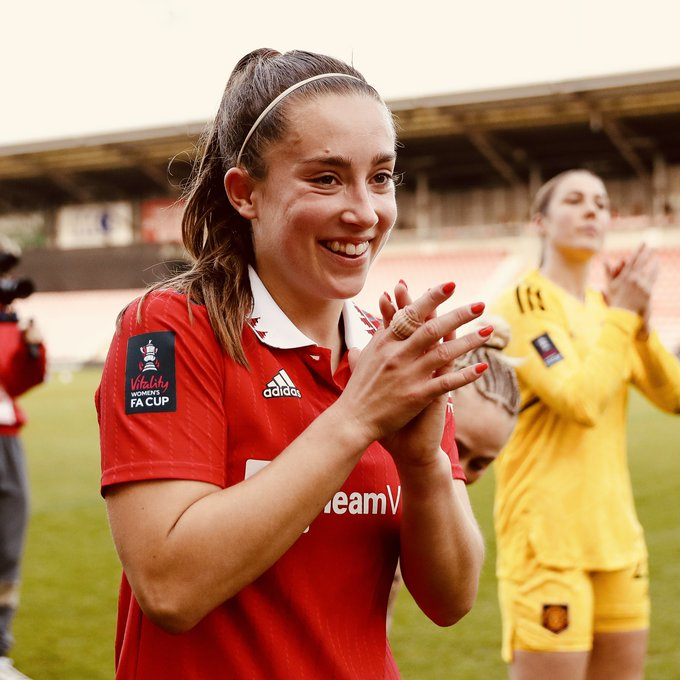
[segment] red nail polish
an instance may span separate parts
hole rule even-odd
[[[408,287],[406,283],[403,279],[400,279],[399,282],[400,283],[406,288],[408,289]]]
[[[480,314],[484,311],[485,307],[485,304],[480,302],[481,303],[476,303],[472,305],[471,306],[471,311],[476,314]]]
[[[383,291],[385,292],[383,293],[390,302],[392,302],[392,300],[388,292],[387,291]]]
[[[455,283],[451,282],[448,282],[442,286],[442,290],[445,294],[449,295],[450,294],[454,291],[455,287]]]
[[[478,363],[475,367],[475,371],[478,375],[482,373],[488,368],[488,364],[486,363]]]
[[[484,327],[478,331],[479,335],[483,337],[487,337],[491,335],[493,331],[493,326],[488,325]]]

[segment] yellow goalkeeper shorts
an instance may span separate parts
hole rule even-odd
[[[592,649],[593,634],[604,632],[624,632],[647,629],[649,625],[650,607],[647,566],[646,561],[618,571],[585,571],[578,569],[558,569],[532,564],[523,580],[499,579],[499,597],[503,626],[503,640],[502,655],[505,662],[511,663],[514,650],[545,652],[586,651]]]

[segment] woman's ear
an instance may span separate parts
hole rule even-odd
[[[253,194],[254,182],[250,175],[243,168],[233,167],[226,172],[224,179],[224,185],[226,193],[230,202],[236,211],[245,219],[252,220],[257,216],[253,201]]]
[[[539,213],[535,213],[532,218],[531,223],[532,230],[540,237],[545,237],[546,231],[543,214]]]

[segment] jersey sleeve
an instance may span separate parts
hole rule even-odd
[[[646,339],[637,339],[635,345],[636,353],[633,374],[633,384],[653,403],[661,409],[670,413],[680,414],[680,360],[675,356],[664,346],[656,332],[652,332]]]
[[[224,416],[224,357],[210,326],[204,307],[191,304],[191,314],[185,296],[170,292],[150,294],[142,305],[139,319],[137,301],[127,308],[109,349],[100,385],[95,396],[99,424],[102,462],[102,493],[109,486],[117,483],[155,479],[183,479],[208,482],[223,486],[225,481],[226,420]]]
[[[43,343],[36,344],[29,346],[25,341],[17,323],[6,323],[6,331],[2,338],[3,350],[10,353],[9,358],[5,357],[6,361],[0,362],[0,382],[8,394],[13,398],[19,397],[33,387],[44,381],[46,372],[46,351]]]
[[[512,337],[506,353],[522,359],[516,370],[523,386],[522,409],[539,400],[562,417],[572,420],[584,426],[593,426],[618,388],[630,379],[630,368],[634,337],[641,324],[639,316],[622,309],[610,308],[606,310],[599,335],[587,354],[579,353],[571,336],[559,298],[533,284],[524,282],[500,300],[494,310],[506,318],[510,325]]]

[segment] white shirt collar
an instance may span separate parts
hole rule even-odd
[[[275,348],[288,349],[317,345],[298,329],[279,307],[270,294],[253,268],[249,266],[250,285],[253,297],[253,308],[249,324],[256,336],[262,343]],[[367,345],[376,329],[376,324],[350,300],[345,300],[342,313],[345,332],[345,343],[348,348],[355,347],[362,349]]]

